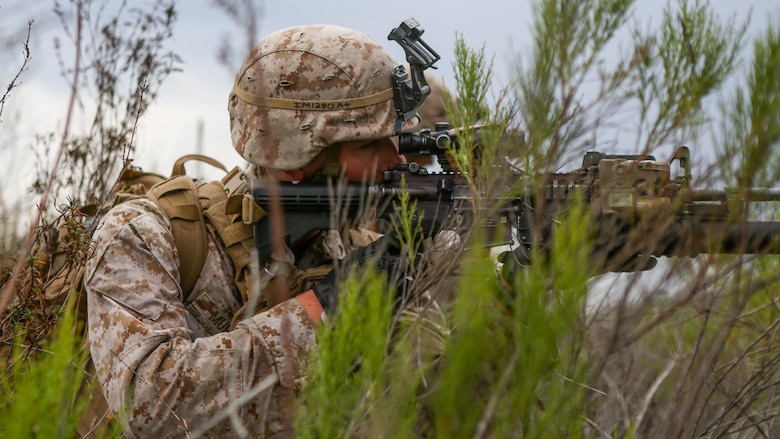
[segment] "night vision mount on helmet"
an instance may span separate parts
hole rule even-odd
[[[404,49],[411,73],[411,78],[402,64],[393,69],[392,76],[394,100],[398,117],[394,126],[393,135],[400,135],[405,121],[417,116],[416,110],[431,92],[431,88],[428,84],[424,75],[424,70],[428,68],[437,68],[432,65],[439,60],[440,56],[427,44],[420,38],[424,31],[420,24],[412,17],[400,23],[399,27],[393,29],[388,36],[388,40],[394,40]]]

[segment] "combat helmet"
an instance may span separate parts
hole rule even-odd
[[[279,30],[262,39],[251,51],[238,72],[229,100],[229,111],[232,142],[238,153],[253,165],[287,170],[300,168],[307,164],[325,148],[340,142],[366,140],[393,136],[397,114],[394,105],[392,73],[397,63],[377,41],[364,33],[334,25],[305,25]],[[404,121],[403,129],[408,130],[417,125],[417,118]]]

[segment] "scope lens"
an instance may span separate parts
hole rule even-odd
[[[449,135],[445,134],[444,134],[437,136],[435,143],[437,148],[441,150],[442,150],[446,149],[449,144],[451,140]]]

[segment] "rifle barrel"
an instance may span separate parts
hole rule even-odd
[[[780,254],[780,221],[748,221],[737,223],[718,221],[694,221],[689,219],[675,223],[665,234],[665,239],[659,240],[656,255],[681,256],[692,256],[708,253],[735,254]]]
[[[742,199],[746,201],[780,201],[780,188],[757,188],[735,189],[722,189],[704,188],[702,189],[689,189],[687,193],[690,199],[696,201],[724,201],[730,198],[735,198]]]

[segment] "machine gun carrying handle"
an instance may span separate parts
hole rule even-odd
[[[679,177],[681,186],[686,188],[689,187],[691,180],[690,157],[690,151],[688,147],[684,146],[680,146],[675,152],[669,160],[670,165],[675,160],[679,161],[680,167],[683,171],[683,176]]]

